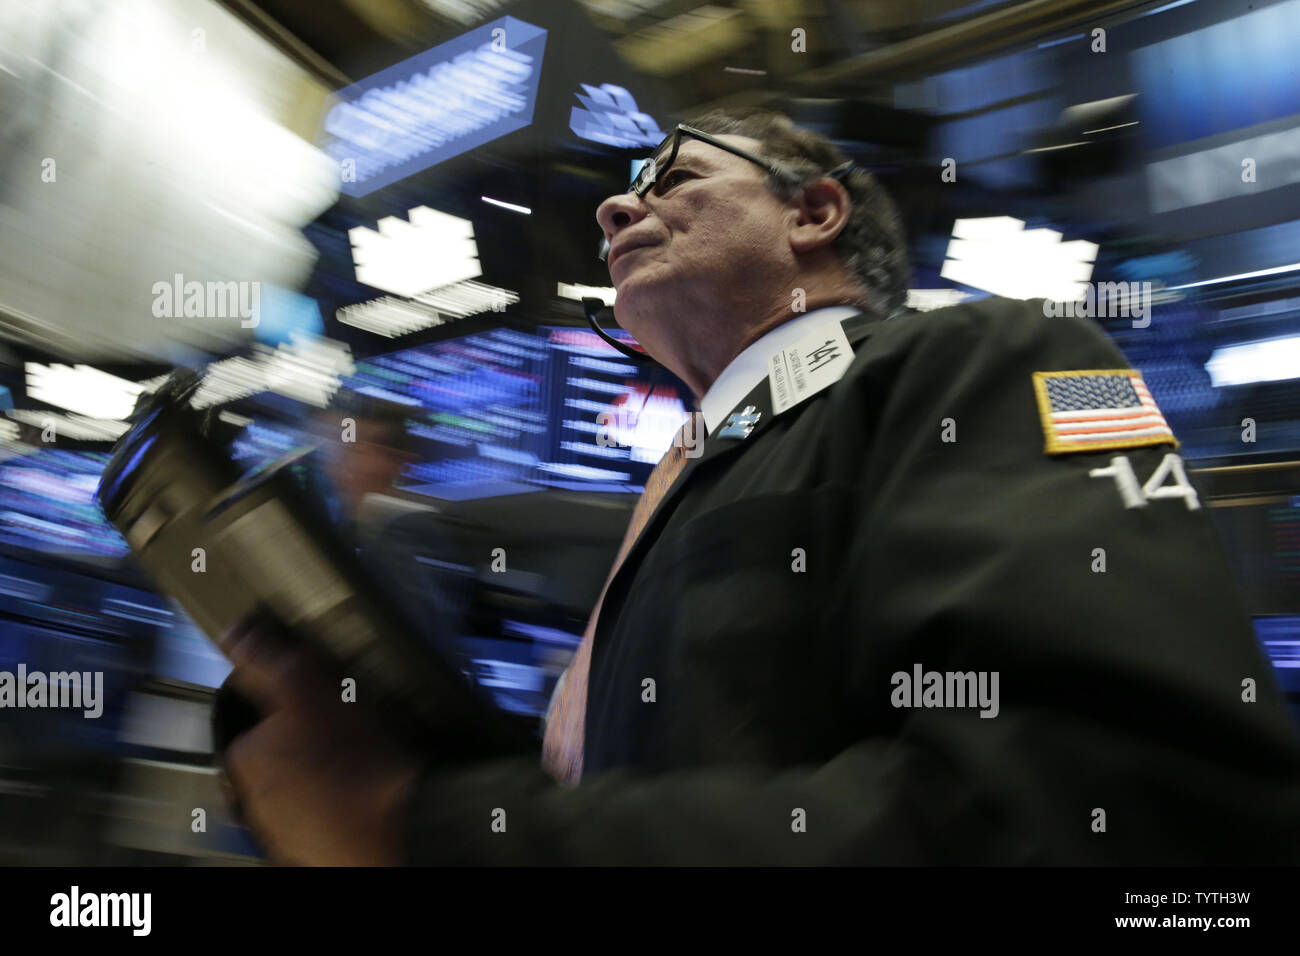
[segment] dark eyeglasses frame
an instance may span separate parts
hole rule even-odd
[[[690,136],[756,164],[774,176],[789,181],[797,180],[797,175],[787,169],[723,141],[714,135],[686,124],[678,124],[676,128],[661,142],[652,155],[639,169],[627,191],[641,198],[651,189],[656,181],[670,169],[678,154],[683,138]],[[833,177],[842,183],[855,167],[855,163],[850,160],[821,175]],[[603,239],[598,257],[602,262],[607,259],[610,247],[607,239]],[[655,158],[663,154],[666,144],[672,143],[666,163],[658,164]]]
[[[791,173],[764,159],[723,141],[714,135],[685,124],[679,124],[660,144],[649,159],[642,165],[628,190],[637,194],[638,198],[644,197],[659,177],[667,172],[675,161],[684,137],[690,136],[759,165],[773,175],[787,179],[792,178]],[[658,163],[656,158],[662,155],[665,147],[671,141],[671,147],[666,162]]]

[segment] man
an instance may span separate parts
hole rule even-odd
[[[274,713],[230,749],[230,766],[255,825],[282,857],[303,862],[1038,864],[1042,863],[1300,862],[1300,747],[1165,422],[1113,344],[1088,321],[1044,317],[1042,304],[992,300],[916,316],[898,314],[907,274],[896,214],[875,183],[823,140],[770,113],[708,114],[670,136],[633,189],[600,205],[620,323],[696,392],[708,432],[699,455],[686,460],[613,573],[584,646],[556,698],[586,718],[549,723],[546,770],[529,757],[455,766],[395,750],[338,704],[306,663],[247,633],[227,640],[239,680]]]
[[[331,408],[316,415],[313,426],[324,452],[322,469],[337,499],[341,523],[358,532],[371,498],[392,496],[405,468],[415,459],[406,425],[411,410],[388,401],[345,390]]]

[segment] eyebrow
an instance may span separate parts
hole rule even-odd
[[[679,152],[677,159],[673,163],[673,168],[686,163],[691,169],[701,169],[708,172],[717,172],[721,167],[715,162],[710,161],[707,154],[694,154],[690,155]]]

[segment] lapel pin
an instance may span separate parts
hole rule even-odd
[[[719,431],[717,437],[724,438],[742,439],[747,437],[753,430],[761,415],[753,405],[747,405],[739,412],[734,413],[728,417]]]

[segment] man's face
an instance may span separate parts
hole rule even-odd
[[[324,438],[322,464],[326,476],[343,498],[348,507],[354,509],[365,495],[373,493],[382,494],[391,491],[412,456],[391,445],[392,424],[356,415],[352,416],[355,427],[354,440],[340,441],[337,419],[327,413],[322,415],[317,426],[319,435]]]
[[[732,290],[745,287],[763,269],[781,261],[782,222],[790,210],[765,187],[766,171],[752,162],[694,138],[685,137],[669,170],[660,172],[653,186],[641,199],[631,192],[609,197],[597,208],[597,219],[611,245],[607,263],[616,294],[615,315],[649,352],[657,355],[683,332],[694,314],[717,305]],[[721,136],[723,140],[759,155],[760,142],[743,136]],[[667,160],[667,148],[657,159]]]

